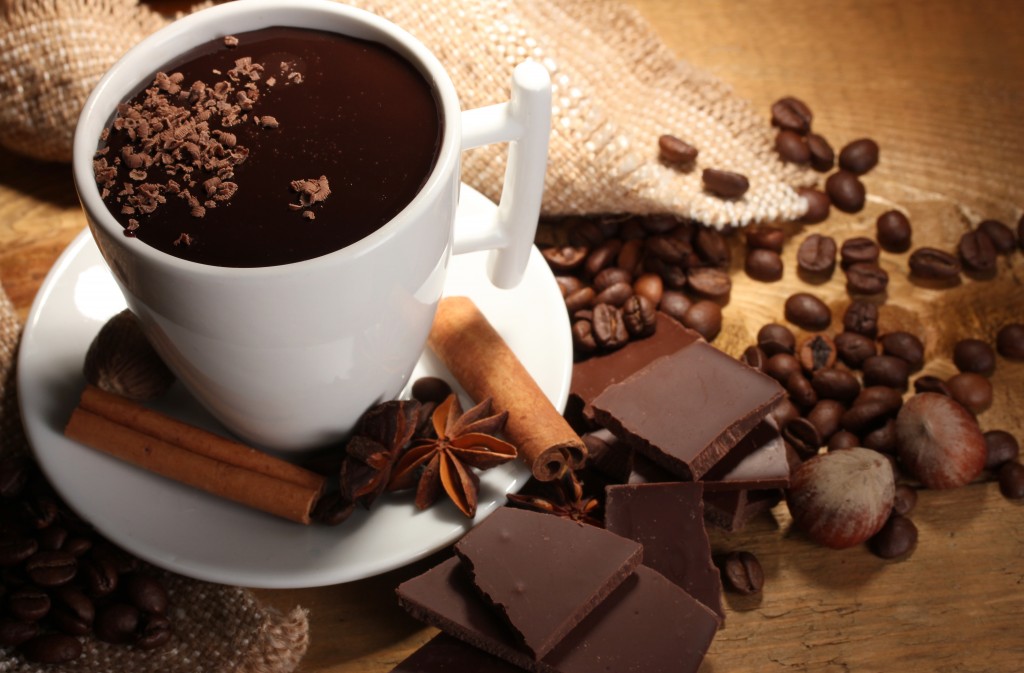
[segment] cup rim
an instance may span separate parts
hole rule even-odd
[[[331,0],[238,0],[203,9],[173,21],[136,44],[106,71],[92,90],[79,116],[73,139],[72,170],[80,200],[90,222],[135,256],[175,271],[223,277],[261,277],[292,273],[299,269],[312,272],[322,266],[335,264],[341,259],[354,259],[369,253],[418,220],[421,213],[450,187],[450,174],[458,168],[461,149],[461,110],[454,84],[441,62],[419,39],[394,23],[376,14]],[[94,176],[93,161],[101,133],[111,119],[115,107],[134,91],[142,80],[173,58],[160,55],[178,53],[225,35],[275,26],[288,26],[338,32],[332,24],[306,25],[302,19],[315,15],[330,15],[338,21],[354,21],[389,43],[390,47],[400,46],[402,55],[421,71],[435,91],[442,119],[442,138],[435,164],[420,190],[406,206],[390,220],[370,234],[347,246],[320,256],[285,264],[255,267],[237,267],[210,265],[170,255],[136,238],[123,236],[124,228],[111,213],[102,199]],[[247,19],[242,29],[226,32],[216,28],[243,17]],[[140,60],[148,65],[141,69],[134,64]]]

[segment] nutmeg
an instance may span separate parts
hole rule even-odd
[[[161,359],[143,333],[136,317],[130,310],[125,309],[107,321],[94,338],[86,354],[83,372],[87,381],[105,391],[139,401],[154,399],[166,393],[175,380],[175,376]]]

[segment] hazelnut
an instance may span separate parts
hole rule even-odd
[[[801,464],[792,476],[787,496],[787,502],[795,524],[817,543],[836,549],[851,547],[867,540],[880,531],[891,515],[895,494],[895,481],[891,464],[883,455],[869,449],[855,447],[818,455]]]
[[[158,355],[142,332],[135,315],[127,308],[106,322],[94,338],[86,353],[83,372],[88,382],[105,391],[139,401],[149,400],[164,395],[176,378]]]
[[[902,407],[896,419],[897,449],[900,462],[928,488],[941,489],[965,485],[980,475],[985,465],[987,450],[984,436],[975,418],[955,399],[936,393],[919,393],[910,398]]]

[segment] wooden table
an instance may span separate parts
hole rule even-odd
[[[883,162],[866,178],[869,206],[857,216],[836,215],[815,229],[837,237],[873,233],[874,216],[895,204],[909,211],[915,226],[915,242],[951,249],[965,227],[987,217],[1015,224],[1024,205],[1024,48],[1024,5],[1010,0],[940,0],[866,1],[756,0],[687,3],[676,0],[632,0],[679,56],[715,73],[766,113],[771,102],[788,93],[803,98],[815,110],[815,128],[837,146],[864,135],[879,141]],[[992,482],[946,492],[923,491],[913,517],[921,533],[917,549],[905,560],[883,561],[861,547],[839,552],[818,548],[790,528],[784,504],[737,535],[712,532],[715,550],[747,549],[756,553],[766,569],[766,588],[760,597],[727,596],[728,622],[715,641],[701,671],[1024,671],[1024,503],[1005,500]],[[428,566],[430,561],[364,581],[318,589],[258,592],[263,601],[286,610],[300,604],[311,612],[312,645],[300,669],[308,673],[384,673],[433,634],[400,611],[392,594],[397,583]],[[67,166],[42,165],[0,151],[0,279],[23,317],[53,260],[84,225]],[[1000,278],[939,292],[916,287],[906,280],[906,256],[890,255],[884,261],[894,279],[883,314],[885,326],[910,328],[924,338],[931,361],[927,371],[949,376],[954,370],[948,358],[952,343],[965,336],[991,337],[1002,322],[1024,319],[1024,252],[1000,261]],[[750,343],[759,324],[781,318],[782,299],[801,285],[794,274],[794,244],[810,230],[792,227],[784,280],[772,285],[750,282],[737,266],[733,298],[726,310],[726,329],[715,344],[734,354]],[[979,420],[985,429],[1005,428],[1024,440],[1024,364],[1001,360],[995,377],[996,402]],[[846,300],[840,276],[814,290],[837,308]]]

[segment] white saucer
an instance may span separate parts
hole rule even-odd
[[[155,476],[66,439],[61,433],[84,385],[81,366],[90,341],[105,321],[126,306],[87,230],[66,249],[45,280],[26,323],[18,363],[18,386],[25,429],[41,467],[68,504],[114,542],[151,563],[197,579],[258,588],[308,587],[353,581],[403,566],[451,543],[504,502],[505,493],[520,488],[530,474],[519,460],[482,473],[478,516],[470,522],[445,500],[422,512],[416,511],[409,493],[386,494],[368,511],[359,511],[339,527],[304,526],[277,519]],[[498,290],[486,279],[486,252],[453,256],[444,293],[469,295],[511,346],[559,411],[565,407],[571,378],[572,347],[567,316],[558,286],[540,253],[534,248],[522,283],[513,290]],[[222,432],[217,424],[178,384],[155,406],[177,417]],[[467,221],[492,214],[496,205],[464,184],[457,218]],[[412,377],[435,375],[452,378],[430,351],[423,354]]]

